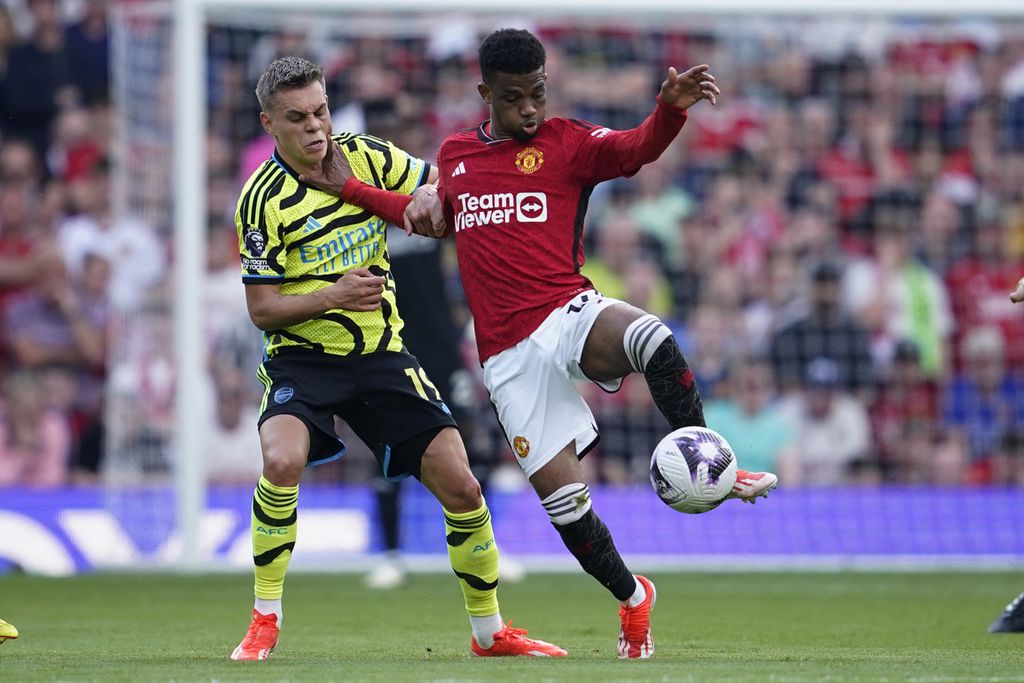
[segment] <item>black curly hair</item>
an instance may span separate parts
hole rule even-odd
[[[485,83],[491,83],[498,73],[517,74],[526,74],[543,67],[546,60],[545,48],[532,33],[523,29],[504,28],[491,33],[483,42],[479,49],[479,61],[481,73]]]

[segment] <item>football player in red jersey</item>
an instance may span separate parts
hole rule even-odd
[[[489,121],[446,138],[438,155],[439,180],[436,199],[423,187],[411,208],[408,199],[358,183],[329,159],[310,181],[394,222],[405,220],[407,230],[438,236],[454,233],[461,277],[474,324],[485,384],[517,459],[570,553],[620,602],[619,657],[645,659],[654,653],[649,617],[656,597],[652,582],[629,571],[615,547],[609,531],[593,509],[579,460],[598,442],[594,416],[576,388],[575,381],[589,378],[607,391],[616,391],[627,373],[643,373],[657,405],[673,428],[706,425],[694,377],[669,329],[658,318],[624,302],[602,296],[580,272],[583,261],[583,220],[591,190],[600,181],[633,175],[645,164],[656,160],[678,134],[691,106],[705,99],[715,104],[720,91],[705,64],[680,73],[670,67],[651,115],[639,127],[623,132],[572,119],[545,117],[547,79],[544,47],[528,30],[502,29],[489,35],[478,50],[483,81],[476,87],[491,111]],[[752,502],[775,486],[775,474],[739,471],[733,496]]]

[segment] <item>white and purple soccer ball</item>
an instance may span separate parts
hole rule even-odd
[[[659,442],[651,458],[650,479],[653,487],[661,500],[677,511],[694,514],[706,512],[718,506],[731,491],[736,481],[737,463],[733,450],[724,437],[710,429],[699,427],[684,427],[669,434]]]

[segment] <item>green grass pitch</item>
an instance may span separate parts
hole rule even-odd
[[[500,588],[503,614],[538,637],[558,643],[571,652],[565,660],[476,659],[469,656],[469,630],[456,581],[449,575],[416,575],[406,587],[385,593],[363,591],[360,576],[292,573],[287,583],[285,628],[277,652],[267,662],[231,662],[227,657],[245,630],[251,601],[251,578],[241,575],[98,574],[66,579],[47,579],[12,575],[0,578],[0,615],[21,629],[21,638],[0,647],[0,681],[15,683],[35,681],[508,681],[773,681],[778,683],[866,681],[911,681],[918,683],[1024,681],[1024,634],[989,636],[985,629],[1006,603],[1024,587],[1024,575],[1005,573],[752,573],[650,574],[659,589],[654,621],[656,658],[645,661],[616,660],[617,607],[591,578],[581,574],[529,575],[524,582]]]

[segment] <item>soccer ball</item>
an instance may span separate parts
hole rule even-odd
[[[737,463],[733,450],[724,437],[710,429],[699,427],[685,427],[674,431],[661,440],[652,455],[650,469],[650,480],[660,499],[673,509],[684,513],[695,514],[706,512],[718,506],[732,490],[737,477]]]

